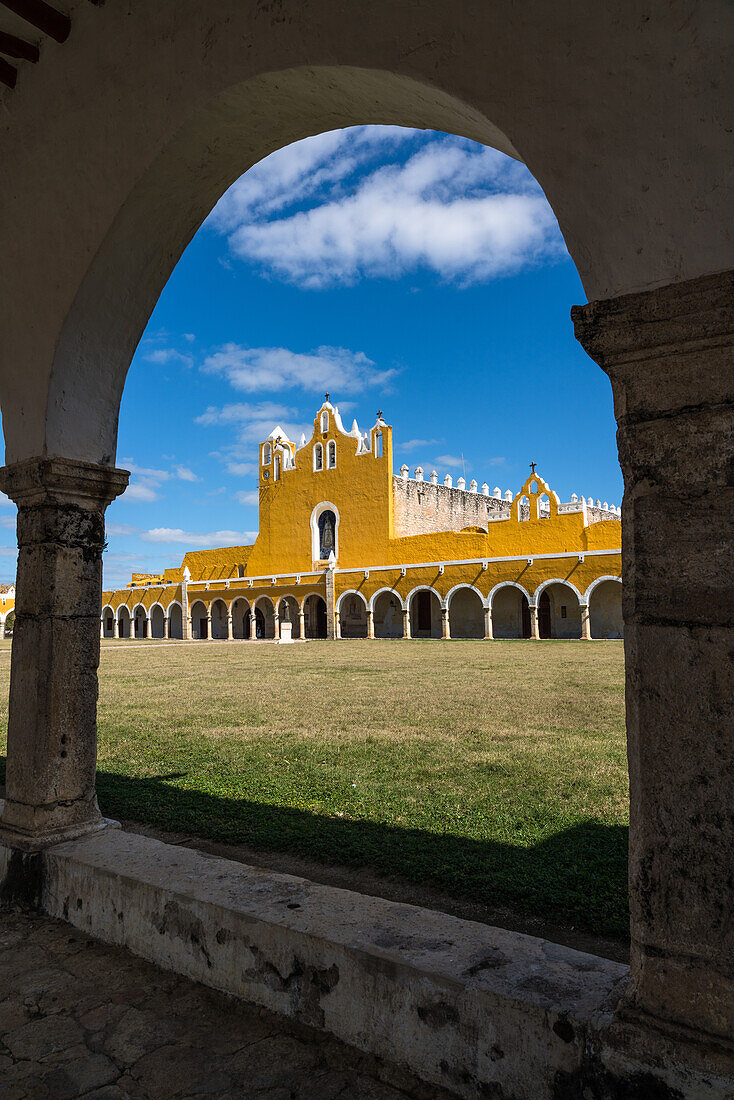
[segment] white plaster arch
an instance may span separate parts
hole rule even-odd
[[[269,601],[273,616],[275,613],[275,604],[272,597],[266,594],[261,594],[254,599],[251,605],[252,612],[254,611],[262,601]]]
[[[608,581],[612,581],[622,585],[622,578],[615,575],[603,575],[591,582],[583,596],[582,602],[589,604],[592,592],[602,583]]]
[[[286,592],[276,597],[275,606],[279,607],[281,602],[285,599],[290,599],[294,601],[296,605],[300,610],[300,603],[297,597],[291,592]]]
[[[114,608],[108,603],[103,606],[101,612],[101,617],[104,618],[107,611],[114,616],[115,614]],[[0,623],[4,622],[4,614],[0,616]]]
[[[311,536],[311,551],[312,561],[320,560],[320,552],[318,523],[321,515],[328,510],[332,511],[335,517],[335,529],[334,540],[335,542],[334,555],[337,560],[339,556],[339,537],[340,515],[339,510],[333,502],[329,501],[321,501],[314,508],[311,514],[310,520]]]
[[[164,614],[165,616],[166,612],[163,606],[159,601],[155,601],[150,607],[148,611],[148,616],[152,615],[153,610],[158,606]]]
[[[509,587],[517,589],[525,597],[528,602],[529,606],[533,605],[530,595],[526,588],[516,581],[501,581],[492,588],[487,598],[487,606],[491,609],[494,601],[495,595],[502,589]]]
[[[240,600],[247,604],[248,610],[252,608],[251,600],[246,596],[242,595],[236,595],[230,602],[227,606],[228,608],[228,614],[231,615],[233,611],[234,605]]]
[[[482,595],[482,594],[477,587],[467,582],[459,582],[450,589],[445,598],[445,603],[443,606],[449,607],[450,601],[454,593],[461,589],[468,589],[474,592],[479,598],[484,608],[490,607],[488,598]]]
[[[579,606],[585,606],[586,601],[576,586],[571,582],[565,579],[559,578],[551,578],[541,583],[536,589],[530,602],[530,606],[537,606],[538,601],[543,592],[552,585],[557,584],[563,585],[571,589],[575,594],[578,600]]]
[[[183,611],[182,603],[176,599],[172,599],[165,609],[165,613],[168,618],[172,607],[177,606]]]
[[[138,609],[141,609],[147,618],[147,610],[144,605],[141,601],[134,604],[131,610],[131,615],[134,619]]]
[[[406,597],[405,606],[409,609],[414,596],[421,591],[427,591],[436,596],[442,609],[444,609],[445,605],[444,601],[440,594],[436,589],[429,585],[420,584],[413,588]]]
[[[359,597],[363,603],[366,611],[371,610],[367,598],[359,591],[355,589],[350,589],[341,593],[336,602],[335,609],[336,613],[339,614],[342,602],[346,597],[354,595]]]
[[[406,609],[407,605],[398,592],[393,588],[385,586],[375,592],[370,599],[368,605],[368,609],[374,612],[376,603],[379,597],[383,594],[388,594],[398,600],[402,610]]]

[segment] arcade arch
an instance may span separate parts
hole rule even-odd
[[[497,639],[527,639],[531,637],[530,597],[525,588],[516,582],[508,581],[499,583],[490,593],[488,599],[491,612],[492,635]]]
[[[370,609],[373,615],[373,629],[375,638],[403,638],[403,614],[404,606],[401,598],[394,590],[387,588],[382,588],[370,598]]]
[[[622,588],[621,577],[607,576],[596,579],[585,593],[589,608],[590,633],[591,639],[620,639],[624,637],[624,625],[622,611]]]
[[[232,624],[232,635],[234,639],[249,639],[251,635],[251,624],[250,620],[251,612],[250,604],[248,600],[242,597],[238,597],[232,603],[230,609]]]
[[[114,628],[115,616],[114,610],[110,605],[106,605],[103,609],[101,618],[102,626],[102,638],[114,638],[115,634]]]
[[[195,600],[192,604],[190,609],[191,631],[191,638],[195,640],[206,640],[209,636],[209,620],[206,606],[202,600]]]
[[[172,639],[183,639],[183,616],[181,604],[177,601],[173,601],[168,607],[167,611],[168,627],[168,637]]]
[[[118,637],[122,639],[131,637],[131,617],[130,612],[127,606],[123,604],[118,609],[117,615],[118,621]]]
[[[298,601],[293,595],[287,594],[279,599],[278,604],[278,609],[279,623],[282,624],[286,617],[292,626],[291,639],[300,639],[300,610]]]
[[[451,638],[483,638],[485,634],[485,601],[478,589],[472,585],[460,584],[450,590],[445,601],[449,611],[449,628]]]
[[[442,638],[442,601],[440,596],[431,586],[417,586],[410,593],[406,601],[409,610],[410,628],[411,638]]]
[[[321,639],[327,637],[327,608],[325,600],[319,595],[315,593],[310,593],[303,602],[305,637],[309,639]]]
[[[537,608],[538,624],[538,634],[541,639],[582,639],[582,627],[581,596],[578,590],[571,582],[560,579],[552,579],[542,583],[535,592],[534,597]]]
[[[255,626],[255,638],[261,640],[271,640],[275,638],[275,612],[272,599],[269,596],[263,595],[256,598],[254,602]]]
[[[210,608],[211,638],[217,640],[227,640],[228,636],[228,609],[224,600],[217,598],[212,603]]]
[[[336,613],[338,629],[338,637],[343,638],[366,638],[368,633],[368,602],[362,593],[355,590],[348,590],[340,595],[336,604]]]
[[[165,626],[166,626],[164,609],[158,602],[151,607],[149,616],[150,632],[150,637],[156,639],[161,639],[165,638]]]
[[[148,635],[148,621],[146,609],[142,604],[137,604],[133,611],[133,636],[137,639],[145,639]]]

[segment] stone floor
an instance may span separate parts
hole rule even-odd
[[[0,912],[0,1097],[4,1100],[167,1100],[171,1098],[267,1098],[271,1100],[402,1100],[448,1100],[448,1095],[323,1035],[235,1001],[158,968],[123,951],[97,943],[64,924],[46,918]]]

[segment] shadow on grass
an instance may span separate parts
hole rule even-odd
[[[628,938],[627,865],[627,827],[588,821],[558,833],[529,848],[461,836],[401,828],[373,821],[341,819],[292,808],[218,796],[177,786],[183,772],[139,779],[118,773],[99,771],[97,779],[99,802],[104,814],[171,831],[184,832],[221,843],[243,844],[256,849],[293,853],[326,864],[369,868],[374,872],[437,888],[454,898],[473,900],[494,909],[505,907],[520,915],[539,918],[599,935]],[[5,759],[0,756],[0,783],[5,779]]]

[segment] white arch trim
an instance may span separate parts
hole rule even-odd
[[[385,586],[376,591],[370,598],[368,608],[374,612],[377,600],[382,594],[388,594],[398,600],[402,610],[405,610],[407,606],[398,592],[393,588],[387,587]]]
[[[326,606],[325,594],[316,591],[312,591],[305,594],[299,606],[301,610],[305,610],[305,607],[308,600],[313,597],[320,599]]]
[[[148,613],[152,615],[153,610],[157,607],[161,609],[165,616],[165,610],[160,602],[156,600],[151,606]]]
[[[335,543],[334,554],[336,559],[338,559],[339,553],[339,536],[340,514],[338,509],[335,504],[330,501],[322,501],[313,508],[310,520],[312,547],[312,561],[320,560],[319,549],[319,539],[318,522],[320,517],[324,512],[329,510],[333,512],[335,517],[335,534],[334,539]]]
[[[257,608],[261,601],[266,600],[270,603],[271,609],[274,615],[275,613],[275,605],[273,601],[272,597],[266,594],[261,594],[255,598],[251,606],[252,612]]]
[[[139,602],[134,605],[131,614],[134,619],[139,608],[141,610],[147,619],[148,613],[145,607],[142,603],[143,602]]]
[[[368,602],[365,596],[357,590],[351,589],[341,593],[337,600],[335,609],[337,614],[340,612],[342,601],[348,596],[354,595],[359,597],[362,601],[366,610],[371,610]]]
[[[608,581],[613,581],[621,585],[622,583],[622,578],[614,575],[603,575],[590,583],[583,597],[583,602],[589,603],[592,592],[602,583]]]
[[[584,597],[572,582],[561,578],[552,578],[541,583],[535,591],[530,604],[536,606],[541,595],[548,587],[554,584],[558,584],[563,585],[571,589],[576,595],[580,605],[585,605],[586,601]]]
[[[124,603],[119,605],[115,613],[119,620],[119,618],[122,612],[124,612],[127,614],[128,618],[132,618],[131,609]]]
[[[211,610],[217,602],[221,602],[225,606],[225,610],[229,610],[227,602],[222,596],[216,596],[210,601],[209,610],[211,613]]]
[[[427,591],[436,596],[442,609],[443,609],[445,605],[443,600],[439,593],[430,585],[416,585],[410,592],[406,598],[405,605],[409,609],[414,596],[421,591]]]
[[[107,604],[102,607],[101,616],[104,618],[106,612],[110,612],[114,617],[115,611],[114,613],[114,609],[111,604]],[[5,616],[3,613],[0,617],[0,622],[4,621]]]
[[[277,606],[279,606],[283,600],[290,599],[300,608],[299,602],[296,596],[292,593],[288,592],[277,597]]]
[[[169,604],[165,610],[165,613],[167,617],[170,615],[171,608],[174,606],[177,606],[183,611],[182,605],[180,601],[173,599]]]
[[[252,607],[250,600],[247,597],[240,595],[234,597],[228,606],[228,612],[231,616],[234,606],[238,601],[242,601],[247,605],[248,615]]]
[[[467,589],[473,591],[479,598],[484,608],[489,608],[489,602],[475,586],[464,582],[460,582],[452,587],[447,594],[445,598],[445,602],[444,606],[449,607],[451,597],[458,591],[462,589]]]
[[[200,604],[204,609],[208,616],[209,610],[204,600],[199,598],[194,599],[189,607],[189,615],[193,614],[193,611],[197,604]]]
[[[529,605],[533,605],[533,601],[528,591],[522,585],[517,582],[511,581],[502,581],[495,585],[490,592],[487,599],[487,605],[491,610],[495,596],[500,590],[508,587],[517,589],[527,600]]]

